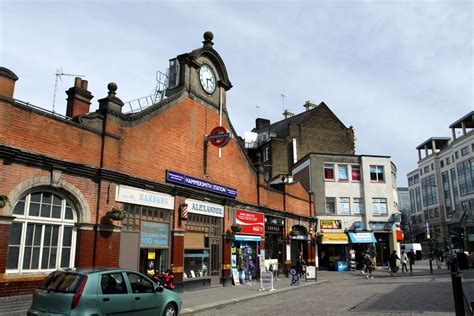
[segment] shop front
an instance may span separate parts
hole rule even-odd
[[[364,259],[364,254],[368,253],[370,245],[375,245],[377,241],[373,232],[348,232],[350,242],[349,246],[351,255],[352,253],[354,257],[350,259],[354,260],[359,266]]]
[[[164,272],[170,265],[170,232],[171,214],[170,210],[174,209],[174,197],[170,195],[153,191],[145,190],[127,186],[119,185],[116,189],[116,201],[123,203],[124,210],[127,214],[126,218],[121,222],[123,226],[120,241],[120,248],[119,263],[120,267],[133,269],[145,273],[151,274]]]
[[[278,260],[278,266],[280,270],[283,266],[284,254],[284,249],[285,245],[284,240],[284,231],[285,219],[280,217],[269,216],[265,216],[265,259]]]
[[[291,266],[295,266],[297,262],[296,261],[299,253],[302,253],[302,257],[308,264],[308,245],[307,247],[308,241],[308,232],[306,228],[302,225],[294,225],[291,230],[289,234],[290,246],[290,254]]]
[[[392,231],[393,222],[375,222],[369,221],[369,228],[373,231],[376,242],[376,259],[377,265],[381,265],[385,264],[388,260],[392,251],[396,249],[399,256],[400,254],[396,248],[399,248],[393,246],[394,240],[396,244],[396,237]]]
[[[181,219],[186,222],[186,227],[184,237],[184,255],[183,288],[201,287],[202,286],[219,284],[221,279],[221,271],[222,257],[221,253],[222,245],[222,222],[224,215],[224,206],[218,204],[210,203],[193,199],[186,199],[184,204],[181,207]]]
[[[235,224],[241,227],[240,231],[233,236],[231,243],[231,270],[234,278],[238,277],[239,283],[242,284],[250,284],[258,278],[259,256],[262,253],[266,250],[261,251],[260,247],[261,237],[265,234],[264,227],[264,214],[250,211],[237,209],[236,212]]]
[[[342,225],[341,220],[325,219],[321,219],[319,225],[322,235],[318,250],[318,260],[320,269],[337,270],[337,262],[347,262],[348,248],[348,235],[342,231]]]

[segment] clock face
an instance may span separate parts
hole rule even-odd
[[[200,82],[202,87],[206,93],[211,94],[215,91],[216,85],[216,81],[214,73],[210,66],[206,64],[203,64],[200,69],[199,72],[199,76]]]

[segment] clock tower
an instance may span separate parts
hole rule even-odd
[[[229,80],[224,62],[213,46],[213,34],[207,30],[204,35],[203,47],[196,49],[191,52],[180,55],[175,58],[170,60],[169,85],[166,94],[168,97],[180,92],[186,91],[191,98],[198,99],[218,109],[221,107],[226,110],[226,92],[233,87]]]

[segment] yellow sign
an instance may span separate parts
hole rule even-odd
[[[320,220],[320,226],[321,230],[328,229],[341,229],[341,220]]]
[[[322,242],[320,243],[325,244],[348,244],[348,236],[344,233],[329,233],[325,232],[323,233]]]
[[[155,250],[148,250],[148,259],[154,260],[155,258]]]

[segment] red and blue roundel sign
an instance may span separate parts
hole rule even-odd
[[[222,126],[216,126],[211,132],[209,136],[207,136],[207,140],[211,142],[214,146],[221,147],[223,147],[228,144],[228,143],[232,137],[232,135],[227,129]]]

